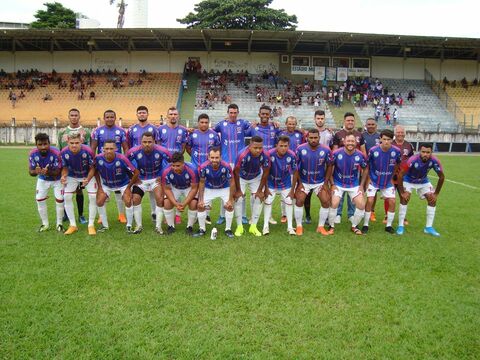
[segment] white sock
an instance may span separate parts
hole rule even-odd
[[[120,193],[115,192],[114,194],[115,194],[116,203],[119,215],[120,214],[125,214],[125,205],[122,198],[122,194]]]
[[[108,219],[106,210],[105,205],[100,207],[98,207],[98,212],[102,220],[102,225],[107,228],[109,227]]]
[[[75,213],[73,203],[73,194],[65,194],[64,198],[65,206],[64,204],[65,210],[65,211],[69,220],[70,226],[77,227],[75,216]]]
[[[37,201],[37,204],[38,212],[42,222],[42,225],[47,226],[49,226],[48,214],[47,207],[46,198],[45,200]]]
[[[135,222],[137,227],[141,227],[143,226],[142,221],[142,206],[141,204],[136,206],[134,204],[133,209],[133,210]]]
[[[130,226],[130,228],[133,224],[134,213],[133,206],[129,206],[131,207],[125,207],[125,211],[127,223],[126,226]]]
[[[286,204],[283,202],[281,202],[281,211],[282,217],[285,216],[286,216]]]
[[[157,229],[161,229],[162,227],[162,222],[164,214],[164,208],[162,207],[157,206],[155,207],[156,221],[156,227]]]
[[[226,224],[225,229],[226,230],[231,230],[231,227],[234,215],[234,211],[225,211]]]
[[[237,227],[239,225],[242,225],[242,211],[244,200],[243,196],[242,198],[241,196],[235,203],[234,207],[235,215],[237,223]],[[225,211],[225,215],[226,217],[226,213]]]
[[[294,214],[297,227],[298,226],[302,226],[303,214],[303,207],[299,207],[295,205],[294,208]]]
[[[168,210],[164,208],[164,213],[167,224],[170,227],[174,227],[174,219],[175,215],[174,213],[174,209],[172,209]]]
[[[389,212],[388,210],[387,215],[387,222],[386,226],[389,227],[391,227],[394,219],[395,213],[396,212]]]
[[[328,219],[330,227],[334,228],[333,227],[335,226],[335,219],[337,215],[338,208],[330,208],[329,211]]]
[[[257,224],[261,213],[262,207],[262,203],[259,199],[255,198],[253,202],[252,211],[251,223],[252,225],[256,225]]]
[[[360,210],[357,208],[354,213],[352,223],[352,227],[355,227],[360,223],[364,216],[365,211],[364,210]]]
[[[194,224],[197,217],[197,210],[190,210],[189,208],[188,212],[188,216],[187,227],[193,227]]]
[[[399,226],[404,226],[404,221],[406,216],[407,210],[408,205],[404,205],[400,204],[399,207]]]
[[[61,202],[56,201],[56,223],[57,225],[61,225],[63,221],[64,209],[64,203],[63,201]]]
[[[363,225],[365,226],[369,226],[370,216],[371,216],[371,212],[369,212],[365,211],[364,216],[364,221]]]
[[[149,198],[150,202],[151,214],[156,214],[156,202],[155,195],[153,191],[149,191]]]
[[[427,214],[426,219],[426,227],[432,227],[435,215],[436,207],[432,207],[427,205],[426,214]]]
[[[319,221],[318,225],[319,227],[322,226],[322,227],[324,226],[329,214],[329,208],[325,208],[321,207],[319,211]]]
[[[220,215],[221,217],[225,217],[225,210],[224,206],[225,204],[223,200],[221,198],[220,203]]]
[[[265,229],[269,229],[269,220],[271,216],[272,210],[272,204],[268,204],[266,202],[264,205],[264,223],[263,228]]]
[[[206,229],[206,217],[207,215],[205,211],[201,212],[200,211],[197,213],[199,225],[199,229],[205,231]]]
[[[291,204],[285,204],[285,211],[287,219],[287,228],[289,229],[293,228],[293,205]],[[302,212],[302,217],[303,215],[303,210]]]
[[[89,204],[88,224],[89,227],[94,226],[96,216],[97,212],[96,198],[96,194],[88,194]]]

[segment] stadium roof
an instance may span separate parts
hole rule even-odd
[[[461,59],[480,60],[480,39],[420,36],[368,34],[336,32],[292,31],[266,31],[201,29],[171,29],[154,28],[150,29],[56,29],[50,30],[22,29],[0,30],[0,51],[99,51],[125,50],[130,51],[146,51],[150,50],[173,51],[232,51],[255,52],[302,53],[332,56],[402,56],[422,58]]]

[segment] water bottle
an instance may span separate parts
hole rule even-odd
[[[213,229],[212,227],[211,233],[211,237],[210,235],[211,240],[216,240],[217,236],[217,230],[215,226]]]

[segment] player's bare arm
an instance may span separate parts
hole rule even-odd
[[[198,187],[198,207],[202,209],[204,208],[204,198],[205,182],[205,178],[201,178]]]
[[[61,176],[61,182],[64,186],[67,183],[68,169],[69,168],[64,167],[63,169],[62,167]]]
[[[239,178],[240,167],[238,166],[236,166],[233,173],[234,173],[234,191],[233,198],[236,200],[241,197],[243,196],[240,185],[240,176]]]
[[[190,191],[185,198],[185,199],[182,204],[182,205],[184,208],[188,206],[193,199],[194,199],[197,194],[199,185],[197,184],[199,183],[192,183],[191,185],[191,189]]]

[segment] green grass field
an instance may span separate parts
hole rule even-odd
[[[2,201],[0,216],[0,359],[94,358],[98,359],[207,358],[228,359],[249,358],[414,359],[480,358],[480,290],[480,225],[477,208],[480,197],[480,157],[440,156],[448,179],[474,186],[476,191],[447,181],[439,198],[435,226],[442,236],[434,238],[423,235],[426,204],[413,197],[407,216],[411,223],[403,237],[385,235],[382,223],[372,223],[368,237],[355,237],[343,222],[334,236],[323,238],[314,233],[315,224],[307,225],[303,238],[287,237],[283,225],[272,226],[270,237],[226,239],[221,230],[217,241],[190,238],[183,235],[184,222],[170,238],[154,235],[146,210],[144,216],[146,231],[138,236],[126,235],[122,226],[114,221],[116,211],[114,203],[108,204],[112,231],[92,237],[87,237],[85,226],[78,234],[67,238],[53,231],[38,234],[39,221],[34,199],[35,179],[27,175],[27,149],[1,149],[0,153]],[[54,204],[50,198],[49,208],[52,224]],[[312,213],[319,215],[316,201]],[[379,203],[376,212],[384,214]],[[277,203],[275,217],[279,219]]]

